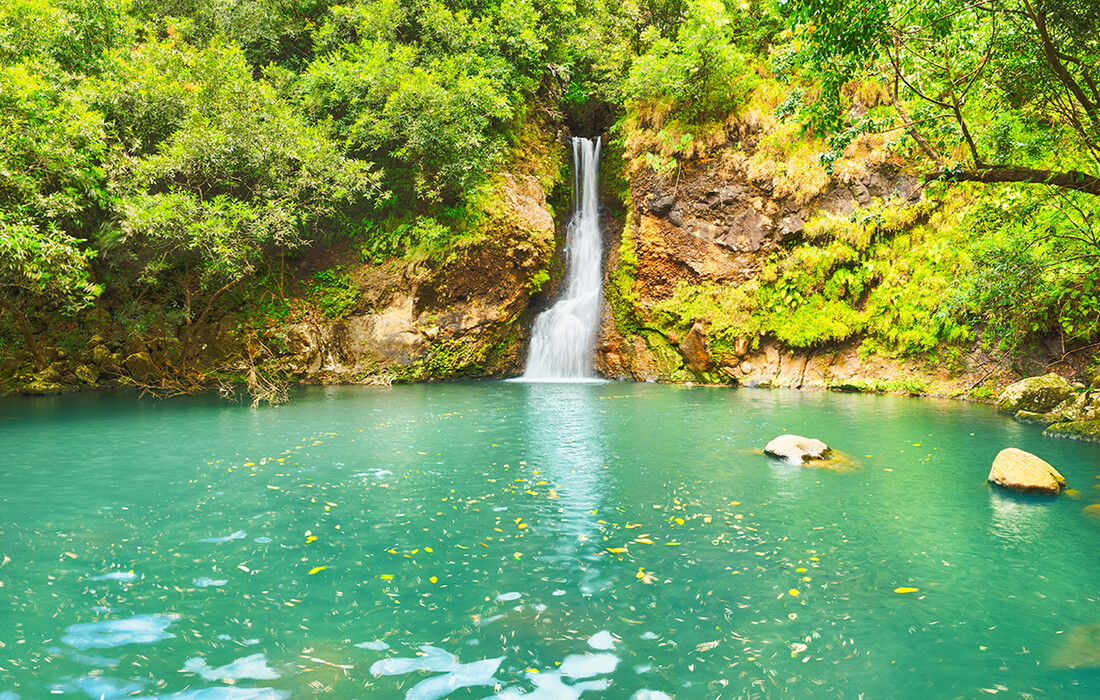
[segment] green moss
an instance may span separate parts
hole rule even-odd
[[[927,381],[916,378],[906,378],[893,380],[867,379],[860,379],[844,382],[829,382],[826,387],[833,391],[890,394],[900,394],[912,396],[923,396],[929,393],[930,386]]]
[[[609,273],[609,282],[604,292],[606,300],[612,311],[617,328],[624,338],[639,334],[640,326],[637,309],[639,295],[635,290],[637,266],[638,262],[635,250],[635,242],[629,224],[624,227],[619,252],[619,265]],[[626,217],[627,221],[631,218],[628,212]]]
[[[1075,421],[1056,423],[1046,428],[1042,434],[1046,435],[1095,442],[1100,442],[1100,420],[1092,420],[1090,421]]]
[[[895,357],[918,356],[941,365],[957,362],[975,335],[965,319],[945,308],[957,274],[969,266],[964,233],[958,226],[963,204],[949,200],[940,206],[924,202],[906,208],[880,202],[848,217],[821,216],[808,222],[806,240],[768,258],[755,279],[744,285],[681,282],[671,297],[658,303],[652,310],[652,325],[666,334],[686,332],[696,321],[706,324],[712,352],[720,364],[732,351],[738,339],[772,335],[789,347],[810,348],[833,342],[861,340],[861,353]]]

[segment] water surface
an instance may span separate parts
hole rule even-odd
[[[1041,437],[1039,429],[997,416],[990,406],[907,398],[633,384],[482,384],[302,389],[289,406],[252,410],[205,397],[152,401],[108,394],[0,400],[0,698],[90,697],[275,698],[329,694],[344,698],[686,698],[1087,697],[1100,694],[1097,669],[1065,669],[1066,641],[1078,626],[1100,624],[1100,523],[1081,513],[1096,498],[1097,445]],[[1030,498],[994,492],[983,482],[995,453],[1007,445],[1033,451],[1057,466],[1082,497]],[[853,468],[841,471],[805,469],[775,462],[757,451],[784,430],[823,439],[852,458]]]

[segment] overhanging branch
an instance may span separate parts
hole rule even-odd
[[[931,173],[928,179],[952,182],[980,182],[989,184],[1000,183],[1021,183],[1044,184],[1100,196],[1100,177],[1077,171],[1060,172],[1018,167],[993,167],[970,170],[947,170]]]

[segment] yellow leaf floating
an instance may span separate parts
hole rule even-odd
[[[798,589],[791,588],[788,592],[789,595],[793,596],[797,596],[801,593]]]
[[[634,539],[634,541],[640,543],[649,544],[653,544],[653,541],[651,539],[640,537]]]
[[[438,579],[436,576],[431,576],[430,578],[429,576],[429,581],[434,584],[437,583]]]
[[[615,547],[613,548],[607,548],[607,551],[615,554],[624,553],[628,551],[626,547]]]
[[[306,538],[306,543],[310,543],[317,540],[319,538],[316,536],[311,535]]]
[[[321,566],[318,566],[311,569],[308,573],[309,575],[313,575],[319,572],[328,568],[326,564]]]
[[[381,580],[390,580],[394,578],[395,577],[391,574],[382,574],[377,577]]]
[[[917,592],[920,589],[913,587],[899,587],[894,590],[895,593],[901,594]]]

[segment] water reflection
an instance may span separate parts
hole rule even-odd
[[[1018,543],[1032,543],[1045,536],[1050,515],[1049,502],[1036,500],[1031,497],[1002,493],[991,489],[990,494],[990,504],[992,508],[991,527],[993,534],[1007,541]]]
[[[580,586],[582,593],[588,594],[612,585],[610,581],[599,581],[599,573],[594,567],[600,547],[599,511],[608,489],[607,479],[605,434],[600,411],[594,399],[598,384],[531,383],[527,385],[528,439],[546,479],[555,485],[557,499],[550,501],[558,507],[551,525],[559,534],[553,553],[542,553],[541,559],[561,568],[581,572]]]

